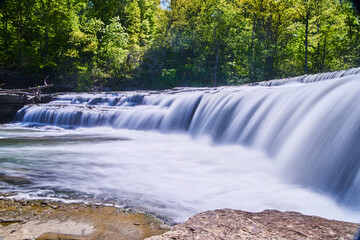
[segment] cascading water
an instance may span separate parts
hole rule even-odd
[[[94,94],[72,94],[60,95],[49,104],[27,106],[18,112],[16,120],[29,126],[54,125],[67,128],[89,127],[109,127],[115,129],[144,130],[155,130],[161,133],[187,133],[194,138],[210,137],[217,146],[233,146],[244,147],[265,153],[271,170],[285,182],[309,188],[333,197],[342,204],[358,209],[360,201],[360,110],[360,68],[339,72],[305,76],[281,80],[275,80],[251,86],[227,87],[212,89],[184,89],[156,93],[146,92],[133,92]],[[241,155],[228,158],[238,158],[241,165]],[[182,170],[181,166],[174,166]]]

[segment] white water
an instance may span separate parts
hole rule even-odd
[[[354,69],[345,73],[326,74],[327,82],[323,77],[316,80],[313,76],[303,77],[300,81],[312,83],[294,83],[293,79],[282,81],[283,85],[273,87],[255,86],[166,92],[159,94],[140,93],[82,94],[59,96],[58,100],[46,105],[28,107],[19,112],[17,119],[22,121],[21,126],[32,126],[31,131],[11,125],[0,132],[0,174],[24,177],[32,182],[27,184],[7,184],[1,191],[12,191],[34,197],[53,197],[83,199],[114,203],[144,210],[176,222],[183,221],[194,213],[211,209],[228,207],[251,211],[269,209],[289,210],[336,219],[359,222],[360,184],[360,146],[360,75],[350,75],[358,72]],[[73,130],[67,130],[61,127],[71,128],[84,127]]]
[[[6,138],[8,144],[1,147],[0,160],[3,174],[28,178],[32,183],[17,186],[7,185],[1,189],[20,193],[22,197],[46,197],[90,199],[97,201],[108,202],[149,212],[174,222],[182,222],[195,213],[207,210],[227,207],[251,211],[260,211],[266,209],[293,210],[312,215],[318,215],[332,219],[338,219],[357,222],[360,214],[340,206],[329,197],[299,186],[288,184],[275,174],[274,161],[258,151],[235,145],[217,146],[205,138],[195,140],[184,134],[166,134],[128,130],[114,130],[107,128],[79,129],[75,130],[43,129],[27,132],[12,127],[3,131],[1,135]],[[9,137],[19,140],[10,145]]]

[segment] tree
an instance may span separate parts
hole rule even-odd
[[[343,69],[360,65],[360,23],[357,14],[349,1],[312,0],[172,0],[160,5],[160,0],[13,0],[7,0],[0,5],[0,81],[19,88],[37,85],[44,76],[50,74],[50,80],[57,86],[73,86],[81,90],[96,88],[169,88],[175,86],[211,86],[237,84],[291,76],[302,74]]]

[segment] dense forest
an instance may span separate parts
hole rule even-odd
[[[0,83],[10,88],[42,85],[43,77],[50,75],[48,82],[54,83],[56,90],[90,90],[159,89],[177,86],[205,86],[232,85],[313,73],[337,70],[360,66],[360,19],[350,1],[344,0],[174,0],[170,1],[150,0],[6,0],[0,2]]]

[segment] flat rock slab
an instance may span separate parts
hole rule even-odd
[[[87,236],[94,232],[94,227],[90,224],[81,222],[53,220],[49,220],[45,222],[41,221],[27,221],[23,223],[15,223],[3,228],[3,232],[4,239],[10,240],[27,239],[32,239],[35,237],[40,236],[45,234],[48,235],[50,234],[54,236],[64,235],[65,234],[69,236]]]
[[[314,216],[308,216],[295,212],[282,212],[275,210],[268,210],[258,213],[254,213],[237,210],[226,209],[209,211],[198,214],[192,217],[184,223],[177,225],[170,231],[160,236],[154,236],[146,239],[149,240],[187,240],[204,239],[208,240],[219,239],[292,239],[296,240],[313,239],[317,239],[321,240],[328,239],[353,239],[359,226],[359,224],[330,220]]]
[[[165,225],[160,221],[150,216],[114,207],[100,205],[76,203],[67,203],[39,200],[32,201],[8,199],[4,198],[0,200],[0,240],[7,240],[31,239],[42,240],[57,240],[59,239],[66,240],[70,239],[75,240],[116,239],[120,240],[141,239],[155,235],[161,234],[169,230],[169,227]]]

